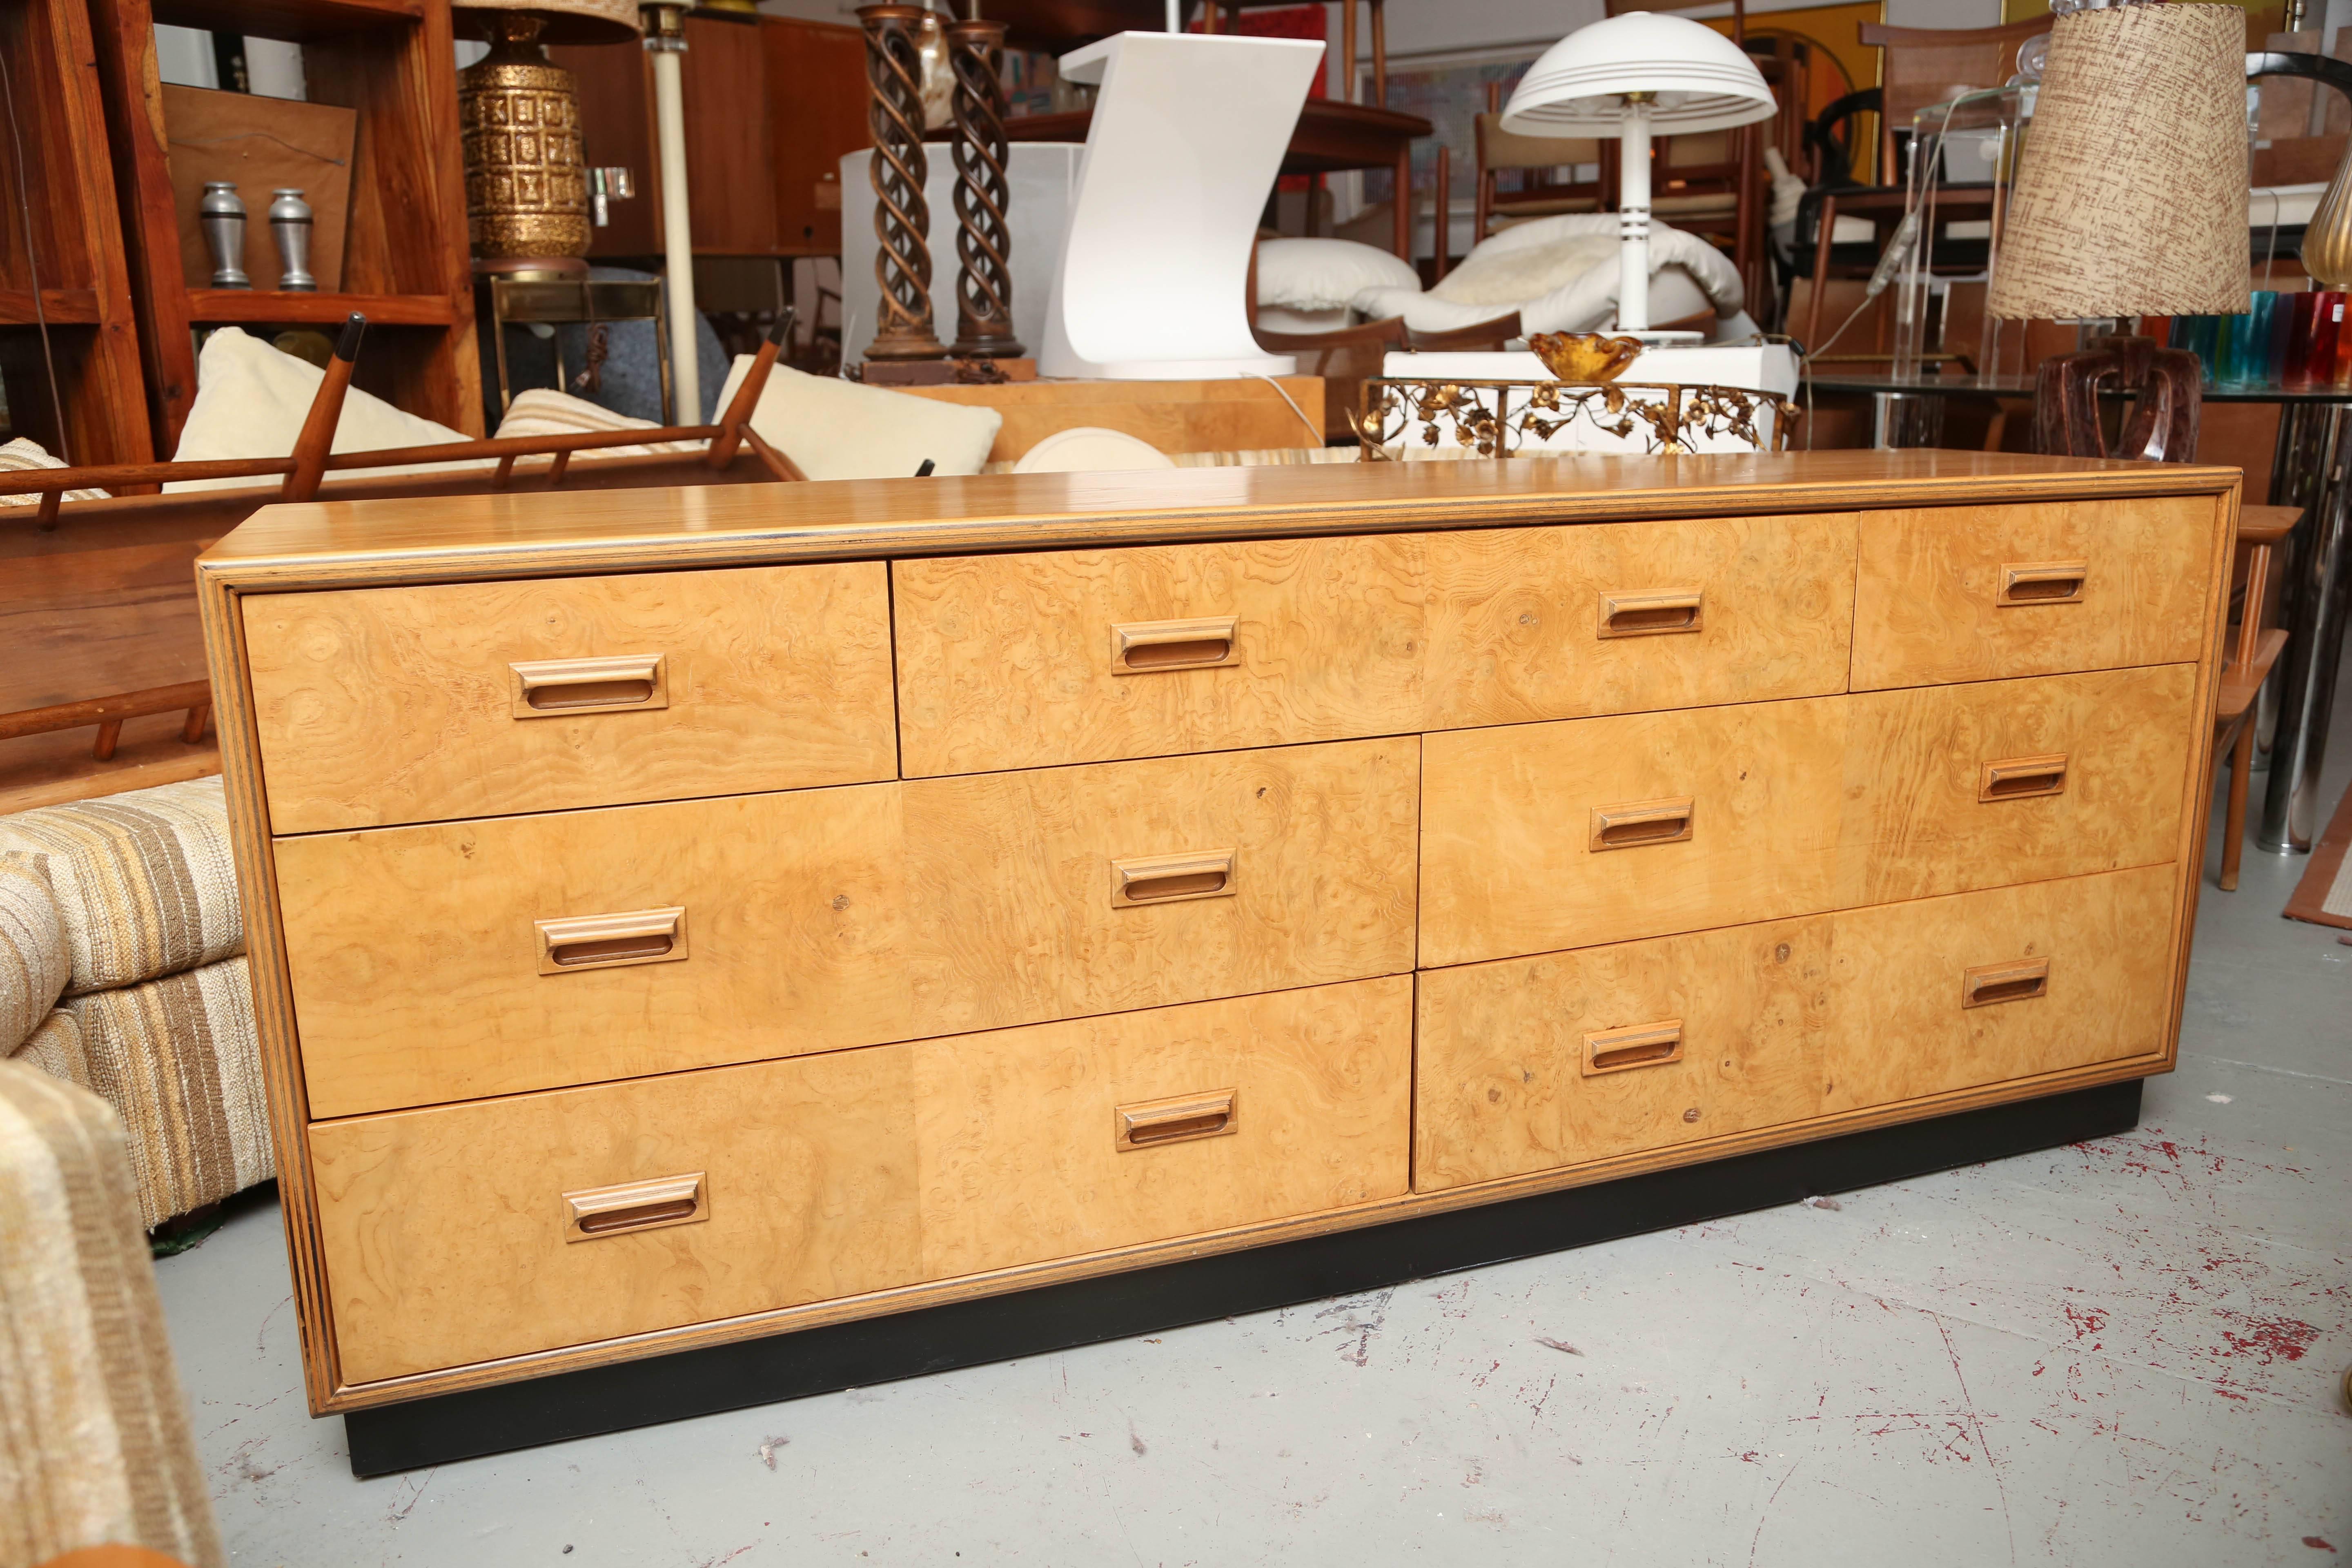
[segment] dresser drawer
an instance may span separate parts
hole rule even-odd
[[[308,1134],[341,1377],[356,1384],[907,1284],[922,1277],[915,1060],[909,1047],[893,1046],[311,1125]]]
[[[1819,1114],[1830,1026],[1833,916],[1815,916],[1423,973],[1419,978],[1415,1189],[1432,1191],[1728,1135]]]
[[[2179,872],[2169,864],[1849,911],[1837,916],[1833,978],[1838,1019],[1824,1070],[1824,1111],[1883,1105],[2089,1065],[2168,1052],[2178,984],[2173,973]]]
[[[1838,905],[1851,907],[2172,861],[2182,852],[2182,819],[2202,720],[2194,710],[2196,667],[2176,665],[1858,695],[1843,700],[1851,716]]]
[[[309,1130],[341,1375],[360,1383],[1319,1211],[1401,1194],[1406,1189],[1411,1076],[1411,980],[1399,978],[318,1124]]]
[[[1425,738],[1420,963],[1438,966],[1769,919],[1831,908],[1835,883],[1846,724],[1843,699],[1819,699],[1431,734]]]
[[[903,771],[911,777],[1407,732],[1419,728],[1423,605],[1417,538],[1396,536],[1138,548],[894,563]]]
[[[1408,972],[1412,968],[1419,742],[1411,738],[308,836],[277,842],[278,875],[311,1114],[331,1117]]]
[[[904,788],[908,877],[905,981],[920,1034],[950,1033],[1408,972],[1413,967],[1420,740],[1409,737],[908,782]]]
[[[910,1036],[902,927],[904,869],[898,785],[879,784],[279,839],[275,847],[287,954],[311,1115],[324,1118],[818,1051]]]
[[[282,834],[870,781],[895,774],[887,574],[880,563],[851,563],[246,596],[241,602],[271,830]]]
[[[2168,1039],[2177,887],[2168,865],[1424,973],[1419,979],[1415,1187],[1428,1191],[1584,1163],[2126,1058],[2159,1057]]]
[[[2222,503],[2209,496],[1864,512],[1861,519],[1851,685],[1856,690],[2196,660],[2204,656],[2210,628],[2208,597]]]
[[[1850,649],[1856,514],[1846,512],[1437,533],[1423,537],[1429,587],[1425,725],[1444,729],[1820,695],[1844,690]]]

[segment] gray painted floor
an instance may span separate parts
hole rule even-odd
[[[237,1563],[703,1567],[779,1564],[2336,1564],[2352,1551],[2352,1425],[2336,1388],[2352,1352],[2352,956],[2332,931],[2277,918],[2304,862],[2249,852],[2241,890],[2202,896],[2179,1071],[2152,1082],[2135,1133],[1798,1206],[1171,1333],[362,1482],[349,1476],[340,1421],[306,1418],[278,1214],[269,1204],[246,1211],[201,1248],[159,1265],[163,1294],[224,1529]],[[2338,708],[2330,804],[2352,766],[2352,680]]]

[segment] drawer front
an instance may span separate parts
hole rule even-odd
[[[1421,963],[1445,965],[1769,919],[1830,908],[1835,873],[1845,721],[1843,699],[1822,699],[1433,734],[1424,740]]]
[[[2159,1058],[2168,1046],[2176,889],[2174,867],[2159,866],[1423,973],[1419,978],[1415,1186],[1423,1192],[1575,1165],[2131,1058]]]
[[[902,1285],[922,1277],[915,1066],[909,1047],[888,1047],[311,1125],[308,1135],[341,1378],[362,1383]],[[657,1185],[699,1176],[698,1192]],[[610,1227],[583,1236],[579,1217]]]
[[[1852,689],[1857,690],[2198,660],[2210,635],[2207,599],[2222,505],[2210,496],[1896,510],[1862,513],[1855,593]]]
[[[898,785],[884,784],[280,839],[275,847],[285,936],[311,1114],[324,1118],[907,1038],[911,1030],[899,923],[904,873]]]
[[[905,785],[908,952],[905,978],[922,1034],[986,1028],[1411,971],[1414,961],[1414,875],[1420,742],[1410,738],[908,782]]]
[[[2201,721],[2193,709],[2197,669],[2181,665],[1859,695],[1844,700],[1852,712],[1839,905],[1850,907],[2168,862],[2181,853],[2181,818]]]
[[[1419,729],[1423,611],[1418,538],[1395,536],[1161,547],[894,563],[903,771],[911,777],[1408,732]]]
[[[1827,1112],[1885,1104],[2103,1062],[2164,1053],[2169,1047],[2178,885],[2176,867],[2167,865],[1850,911],[1838,916],[1833,981],[1840,1017],[1825,1073]]]
[[[1309,1213],[1402,1194],[1406,1190],[1411,1082],[1411,980],[1397,978],[313,1125],[310,1132],[341,1375],[358,1383]]]
[[[918,1048],[925,1272],[934,1279],[1220,1229],[1398,1195],[1408,1190],[1412,1043],[1411,976],[1348,984],[922,1043]]]
[[[287,834],[870,781],[894,776],[887,582],[882,563],[854,563],[247,596],[241,603],[272,830]]]
[[[1801,1120],[1818,1112],[1831,999],[1832,916],[1817,916],[1425,973],[1419,978],[1415,1189],[1427,1192],[1675,1145]]]
[[[1850,653],[1856,515],[1850,512],[1432,534],[1424,538],[1429,582],[1426,728],[1444,729],[1820,695],[1844,690]]]

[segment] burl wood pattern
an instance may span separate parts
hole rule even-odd
[[[1852,512],[1685,521],[1669,527],[1626,525],[1507,530],[1424,536],[1429,585],[1423,727],[1441,729],[1817,695],[1844,690],[1849,656],[1856,520]],[[1609,637],[1598,636],[1600,599],[1606,593],[1696,589],[1704,596],[1698,630]]]
[[[1412,966],[1419,741],[1410,738],[907,783],[905,792],[908,872],[907,961],[903,979],[923,1034],[982,1028],[1410,971]],[[1235,852],[1230,896],[1191,899],[1154,907],[1113,908],[1111,860],[1224,849]]]
[[[2168,860],[2176,856],[2188,763],[2198,744],[2192,709],[2196,667],[2165,667],[1433,734],[1426,738],[1420,963],[1431,967],[1793,915]],[[1591,814],[1610,806],[1685,796],[1693,801],[1689,838],[1597,852],[1591,847]],[[2057,754],[2068,758],[2063,793],[2017,799],[1979,799],[1983,766],[2000,760]]]
[[[1853,690],[2198,660],[2210,639],[2204,615],[2212,567],[2213,500],[2198,495],[2080,502],[1872,511],[1863,513],[1855,593]],[[1998,602],[2005,565],[2075,561],[2087,563],[2081,602],[2001,606]]]
[[[361,1383],[556,1345],[574,1344],[913,1281],[922,1273],[915,1065],[907,1047],[847,1052],[316,1124],[308,1131],[341,1376]],[[568,1243],[561,1195],[569,1190],[705,1172],[709,1221]]]
[[[893,776],[888,588],[880,564],[854,563],[255,596],[243,616],[274,831],[281,834],[857,782]],[[670,693],[667,709],[518,719],[512,713],[510,661],[664,653]]]
[[[908,777],[1402,732],[1418,728],[1423,634],[1419,541],[1412,535],[894,562],[903,767]],[[1110,663],[1114,625],[1206,616],[1239,618],[1236,666],[1114,676]]]
[[[278,870],[312,1114],[328,1117],[1408,972],[1413,962],[1418,741],[1402,739],[291,837],[278,846]],[[534,921],[685,908],[687,958],[542,974]],[[1207,850],[1233,852],[1232,895],[1113,908],[1113,859]]]
[[[304,837],[277,845],[278,879],[311,1114],[321,1118],[871,1044],[912,1034],[903,969],[904,864],[896,784]],[[541,975],[534,921],[685,907],[689,956],[681,961]]]
[[[1360,1203],[1405,1192],[1412,1055],[1411,979],[1399,978],[318,1124],[310,1130],[329,1284],[345,1379],[362,1382]],[[569,1242],[562,1193],[698,1172],[705,1173],[708,1221]],[[1113,1110],[1122,1103],[1203,1089],[1234,1090],[1234,1134],[1120,1152],[1114,1148]]]
[[[2168,1021],[2165,986],[2176,871],[2168,865],[1427,973],[1420,980],[1415,1152],[1416,1188],[1428,1191],[1721,1137],[1744,1131],[2163,1051]],[[1593,1076],[1582,1070],[1586,1032],[1677,1017],[1685,1024],[1682,1060]],[[1970,966],[2039,956],[2051,962],[2046,996],[1964,1008],[1962,976]]]

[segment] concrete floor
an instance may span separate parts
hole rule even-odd
[[[866,1563],[1212,1564],[1558,1563],[1870,1565],[2337,1563],[2352,1548],[2352,1425],[2336,1385],[2352,1355],[2352,946],[2277,914],[2305,862],[2249,852],[2240,890],[2202,896],[2179,1072],[2152,1081],[2137,1132],[1844,1196],[1185,1331],[359,1482],[349,1475],[340,1421],[307,1418],[277,1207],[253,1205],[201,1248],[159,1264],[163,1298],[225,1534],[238,1564],[574,1564],[655,1568]],[[2330,805],[2352,773],[2352,679],[2340,686]]]

